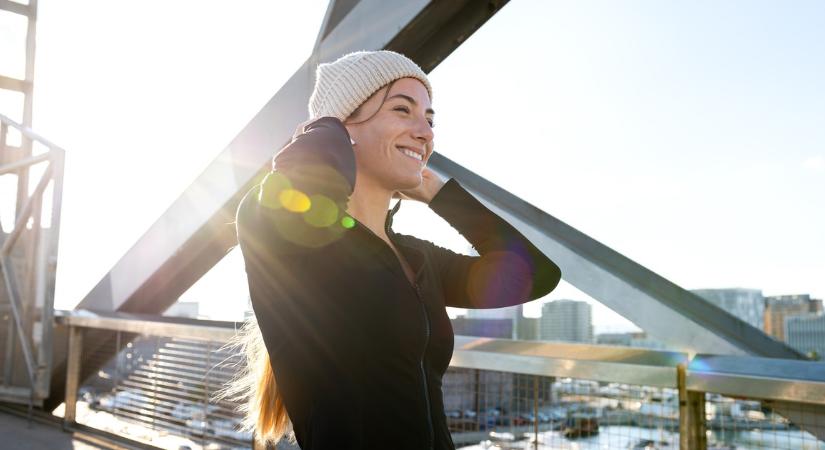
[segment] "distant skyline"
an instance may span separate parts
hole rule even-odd
[[[825,298],[825,78],[825,1],[643,2],[513,0],[430,74],[437,111],[434,149],[686,289],[743,287],[762,290],[764,295],[801,294]],[[239,1],[229,9],[222,3],[156,0],[130,4],[85,0],[69,2],[39,0],[33,129],[68,150],[56,298],[58,308],[72,308],[288,79],[310,53],[326,7],[326,1],[283,2]],[[180,299],[201,301],[201,313],[232,319],[241,318],[247,295],[241,256],[234,251]],[[422,236],[457,251],[465,251],[466,243],[424,206],[405,202],[395,223],[398,230]],[[632,325],[565,282],[547,298],[525,305],[525,314],[536,317],[544,300],[567,298],[591,302],[596,332],[630,330]]]

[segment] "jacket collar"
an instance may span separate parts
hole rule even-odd
[[[392,232],[391,227],[393,222],[394,216],[400,208],[402,200],[400,198],[387,214],[384,226],[386,231],[388,235]]]
[[[412,267],[416,275],[416,279],[419,279],[424,267],[424,262],[425,256],[422,250],[408,241],[405,237],[394,232],[391,228],[393,222],[394,216],[399,210],[403,200],[399,199],[398,201],[388,213],[385,222],[385,229],[387,234],[396,245],[405,248],[401,250],[408,262]]]
[[[421,249],[408,240],[405,235],[395,233],[391,227],[393,223],[394,216],[400,208],[402,200],[400,198],[397,203],[389,210],[385,219],[385,231],[390,239],[399,249],[413,269],[416,275],[416,280],[420,280],[421,275],[425,264],[425,256]],[[389,247],[387,243],[377,236],[363,224],[358,223],[358,227],[362,228],[363,237],[375,252],[376,256],[382,260],[391,269],[404,278],[403,272],[398,270],[399,267],[396,256]]]

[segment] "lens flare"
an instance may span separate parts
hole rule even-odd
[[[280,173],[274,172],[270,172],[263,180],[261,189],[259,191],[258,202],[263,206],[270,209],[281,209],[282,205],[279,196],[283,191],[292,188],[292,184],[287,177]]]
[[[310,208],[303,213],[304,221],[310,225],[318,228],[331,226],[337,221],[339,211],[338,207],[332,199],[321,194],[317,194],[310,197]]]
[[[289,211],[299,213],[307,212],[311,207],[311,199],[304,193],[295,189],[285,189],[277,196],[282,206]]]

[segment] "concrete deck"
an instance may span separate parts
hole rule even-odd
[[[72,434],[64,431],[57,427],[41,423],[36,420],[29,421],[16,415],[0,412],[0,448],[12,450],[97,450],[102,448],[74,439]]]

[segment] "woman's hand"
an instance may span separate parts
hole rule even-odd
[[[412,189],[401,191],[396,191],[393,196],[393,198],[409,199],[423,202],[428,204],[438,192],[443,187],[445,183],[441,178],[428,168],[424,167],[422,171],[422,183],[417,187]]]

